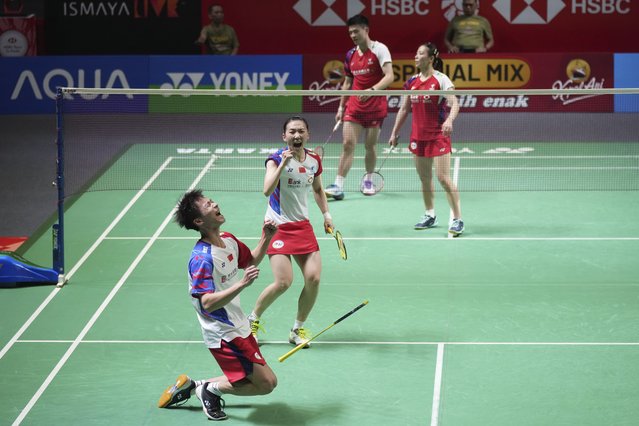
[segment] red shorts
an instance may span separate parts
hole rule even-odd
[[[222,340],[220,348],[208,348],[215,358],[227,379],[232,383],[239,381],[245,378],[253,372],[253,364],[267,365],[261,353],[258,344],[251,333],[246,338],[238,337],[229,342]]]
[[[278,230],[271,240],[271,242],[267,250],[267,254],[271,255],[276,254],[284,254],[289,255],[306,254],[319,251],[319,246],[312,227],[309,220],[286,223],[278,226]]]
[[[367,112],[352,112],[347,108],[342,121],[349,122],[353,122],[359,124],[364,128],[381,128],[381,127],[386,116],[386,112],[379,111]]]
[[[415,155],[419,157],[430,157],[428,158],[442,156],[451,152],[451,141],[450,137],[441,135],[436,138],[426,141],[418,141],[412,140],[409,145],[409,150]]]

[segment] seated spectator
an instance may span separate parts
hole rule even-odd
[[[478,5],[477,0],[463,0],[463,14],[454,17],[448,26],[445,35],[445,43],[450,53],[475,53],[486,52],[494,45],[494,41],[491,26],[487,19],[477,14]]]
[[[224,12],[222,6],[218,4],[212,4],[208,10],[208,16],[211,22],[202,28],[200,35],[196,43],[205,45],[207,53],[219,55],[237,55],[239,48],[239,42],[235,30],[229,25],[223,23],[224,17]]]

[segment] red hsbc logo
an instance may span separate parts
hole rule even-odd
[[[300,0],[292,7],[306,22],[312,26],[344,26],[349,17],[360,13],[366,7],[360,0],[351,0],[335,2],[320,0]]]
[[[561,0],[498,0],[493,3],[493,6],[499,13],[503,17],[509,22],[513,24],[547,24],[559,14],[567,5]]]

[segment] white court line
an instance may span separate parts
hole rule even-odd
[[[322,341],[312,341],[316,345],[338,345],[403,346],[407,345],[418,346],[437,346],[441,345],[456,346],[582,346],[587,347],[610,346],[614,347],[621,346],[639,347],[639,342],[533,342],[467,342],[407,341],[332,341],[324,340]],[[173,345],[192,344],[203,345],[203,340],[92,340],[82,340],[82,344],[162,344]],[[34,344],[55,343],[72,343],[72,340],[26,340],[19,340],[18,343],[30,343]],[[288,340],[275,341],[265,340],[261,340],[259,344],[270,345],[283,345],[290,346]]]
[[[541,155],[528,155],[521,153],[508,153],[489,155],[459,155],[452,153],[453,158],[476,159],[493,159],[502,160],[519,159],[523,160],[530,159],[590,159],[639,158],[639,155],[551,155],[547,156]],[[187,156],[179,156],[179,153],[175,158],[176,160],[181,159],[187,160],[194,159],[201,159],[213,155],[217,155],[221,159],[258,159],[263,160],[271,154],[270,152],[260,156],[242,155],[227,155],[220,153],[212,152],[214,153],[202,153],[201,156],[192,153]],[[389,156],[389,159],[413,159],[414,155],[404,155],[398,154]],[[330,158],[337,159],[341,157],[337,156],[325,156],[325,158]],[[366,158],[363,156],[353,156],[358,159]],[[385,154],[389,152],[385,151],[379,154]]]
[[[460,165],[460,160],[459,156],[454,158],[453,177],[453,184],[454,184],[456,188],[458,184]],[[452,221],[454,218],[454,216],[452,208],[451,207],[450,211],[448,224],[449,228]],[[454,238],[454,234],[448,233],[446,238],[450,239]],[[461,207],[461,199],[460,201],[460,209]]]
[[[83,339],[93,326],[103,312],[151,247],[157,238],[172,219],[175,207],[174,206],[155,232],[153,236],[142,249],[121,278],[110,292],[65,353],[44,381],[13,423],[13,426],[20,425],[25,418],[54,379]],[[193,189],[205,175],[208,167],[216,160],[216,156],[211,156],[211,158],[199,175],[195,179],[189,189]]]
[[[87,259],[96,249],[106,237],[148,188],[168,165],[172,161],[173,157],[168,157],[165,161],[122,210],[105,230],[66,275],[67,281],[80,268]],[[3,348],[0,352],[0,360],[9,351],[15,342],[27,329],[58,293],[62,289],[57,286],[33,313],[16,333]]]
[[[441,393],[442,373],[443,367],[444,345],[442,342],[437,345],[437,354],[435,370],[435,374],[433,395],[431,417],[431,426],[437,426],[439,418],[439,412],[441,397]]]
[[[469,237],[457,238],[458,241],[639,241],[639,237],[475,237],[467,236]],[[420,241],[447,240],[449,237],[344,237],[343,240],[356,241],[360,240],[365,241]],[[147,240],[152,237],[137,236],[139,237],[107,237],[106,240]],[[156,238],[159,240],[187,240],[192,241],[193,237],[167,237]],[[237,237],[241,240],[259,240],[260,237],[250,236],[252,237]],[[326,240],[333,241],[334,237],[327,237],[317,236],[317,240]]]

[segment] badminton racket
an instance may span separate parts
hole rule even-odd
[[[344,243],[343,240],[341,232],[338,230],[333,230],[333,229],[329,227],[328,230],[329,234],[331,234],[335,239],[336,240],[340,255],[343,260],[347,260],[347,251]]]
[[[368,300],[365,300],[364,302],[346,314],[341,317],[330,325],[307,341],[300,344],[285,354],[278,358],[279,362],[282,362],[304,347],[309,343],[334,326],[338,323],[345,319],[363,307],[368,304]]]
[[[325,149],[324,148],[327,143],[331,140],[334,134],[337,130],[341,124],[341,120],[340,119],[335,125],[332,131],[329,135],[325,142],[322,145],[315,147],[314,151],[320,156],[321,160],[325,159],[324,158]]]
[[[382,191],[384,184],[384,178],[380,171],[384,165],[390,154],[393,151],[394,147],[393,145],[388,152],[377,170],[371,173],[365,173],[362,177],[360,184],[360,192],[365,195],[374,195]]]

